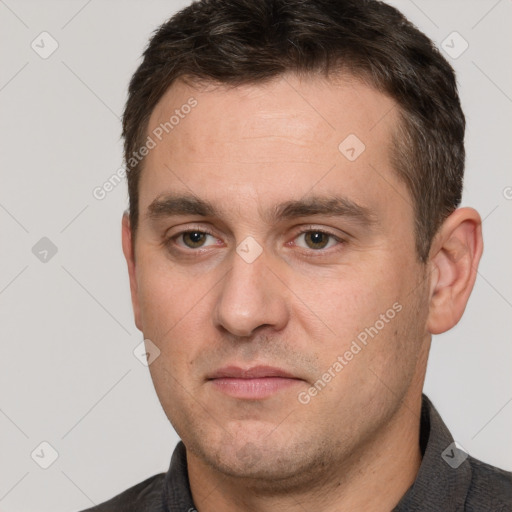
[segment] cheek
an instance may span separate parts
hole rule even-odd
[[[144,336],[156,344],[161,353],[149,368],[156,392],[167,416],[176,429],[185,422],[182,404],[190,402],[190,393],[194,393],[194,388],[197,384],[194,371],[194,363],[201,351],[200,343],[205,337],[200,332],[200,327],[204,325],[204,321],[198,321],[198,315],[203,315],[204,303],[201,299],[205,290],[198,286],[194,287],[190,281],[180,276],[179,272],[172,272],[162,264],[148,262],[140,276],[141,285],[139,289],[139,295],[141,303],[141,318]]]
[[[330,369],[341,355],[348,366],[343,371],[348,380],[339,378],[336,385],[359,385],[361,380],[370,378],[373,382],[375,376],[367,371],[374,366],[376,371],[392,371],[397,368],[396,363],[405,353],[402,346],[402,340],[411,338],[411,322],[415,314],[410,293],[414,273],[414,269],[406,264],[398,265],[399,254],[396,258],[382,256],[370,262],[361,262],[359,268],[345,268],[333,275],[316,282],[313,288],[310,283],[297,281],[294,290],[316,315],[302,316],[303,328],[311,342],[308,350],[313,350],[318,357],[323,370]],[[319,325],[315,332],[311,325]],[[408,350],[415,347],[407,346]]]
[[[401,293],[401,285],[397,276],[391,276],[389,271],[380,266],[373,269],[367,268],[346,268],[316,281],[315,286],[311,286],[311,282],[298,280],[294,283],[294,292],[308,305],[318,318],[318,322],[323,322],[329,329],[325,331],[340,340],[347,341],[356,333],[373,324],[398,300]]]
[[[138,276],[139,282],[139,297],[142,325],[144,337],[150,339],[160,350],[159,363],[165,362],[164,369],[154,363],[154,370],[162,374],[167,370],[181,380],[188,374],[193,363],[201,349],[201,343],[205,336],[206,324],[211,315],[207,309],[211,307],[211,299],[207,293],[215,284],[206,278],[191,278],[188,272],[174,268],[166,259],[158,256],[141,258]]]
[[[145,336],[154,336],[156,341],[166,337],[166,333],[170,331],[192,308],[192,304],[198,300],[195,296],[194,289],[190,280],[181,273],[173,268],[166,259],[155,251],[149,250],[141,253],[137,266],[138,293],[143,331]]]

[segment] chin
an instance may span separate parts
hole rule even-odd
[[[325,469],[325,454],[314,453],[314,449],[310,443],[295,442],[289,432],[284,438],[274,437],[275,432],[270,436],[268,432],[258,439],[249,440],[246,436],[244,440],[227,437],[205,443],[203,438],[199,446],[195,443],[195,453],[209,466],[216,471],[234,479],[243,480],[245,485],[252,487],[260,492],[271,493],[289,489],[296,486],[299,491],[304,484],[303,478],[310,479],[313,472]],[[324,463],[320,463],[315,455],[320,456]]]

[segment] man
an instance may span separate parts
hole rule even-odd
[[[472,208],[460,208],[464,164],[464,116],[460,107],[453,70],[432,44],[395,9],[377,1],[345,0],[212,0],[191,4],[164,24],[153,37],[130,84],[123,124],[130,202],[130,212],[123,217],[123,249],[128,265],[136,326],[144,333],[152,378],[163,409],[180,437],[167,474],[155,475],[91,511],[241,511],[467,511],[512,510],[512,475],[473,459],[456,447],[444,423],[422,390],[432,334],[444,333],[459,322],[473,287],[482,250],[481,218]]]

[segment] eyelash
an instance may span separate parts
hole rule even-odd
[[[325,249],[307,249],[302,247],[298,247],[299,251],[305,253],[313,257],[320,257],[333,250],[340,249],[340,246],[344,245],[348,242],[331,232],[320,228],[316,228],[313,226],[308,226],[307,228],[295,234],[293,240],[297,239],[300,236],[307,233],[321,233],[337,241],[338,245]],[[211,236],[215,238],[215,234],[202,227],[197,229],[192,227],[188,229],[175,234],[164,241],[164,244],[168,247],[172,245],[176,245],[176,240],[180,237],[188,233],[199,233]],[[203,247],[199,247],[195,249],[191,248],[186,248],[181,246],[177,246],[179,251],[185,252],[189,254],[196,253],[202,254],[205,251],[202,251]]]

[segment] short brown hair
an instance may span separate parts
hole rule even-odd
[[[429,38],[421,32],[396,9],[378,0],[200,0],[178,12],[156,31],[143,55],[143,61],[131,79],[123,121],[130,207],[130,222],[135,235],[138,218],[138,185],[144,160],[133,162],[132,155],[145,143],[149,118],[155,106],[176,79],[193,80],[235,85],[263,82],[287,72],[328,74],[345,70],[393,98],[399,106],[400,122],[394,135],[392,156],[394,168],[409,190],[414,205],[417,254],[422,262],[427,260],[432,239],[442,222],[459,204],[461,199],[465,157],[464,144],[465,119],[459,101],[454,71]]]

